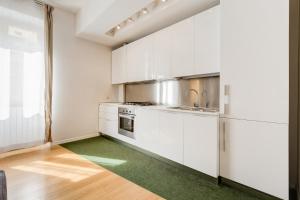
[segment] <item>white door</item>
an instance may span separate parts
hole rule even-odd
[[[142,81],[154,79],[153,54],[153,37],[150,35],[134,42],[129,44],[127,47],[127,72],[128,82]]]
[[[288,199],[288,188],[289,184],[288,179],[288,124],[281,124],[261,122],[229,119],[221,119],[220,126],[220,175],[224,177],[256,189],[283,199]]]
[[[171,72],[172,77],[179,77],[193,75],[194,73],[194,22],[193,18],[189,18],[176,24],[170,27],[169,26],[171,34],[170,37],[172,37],[172,44],[171,48],[172,56],[171,65],[172,63]]]
[[[153,34],[154,40],[154,52],[153,50],[154,56],[155,77],[157,79],[164,79],[171,78],[171,54],[172,50],[171,49],[172,45],[171,34],[171,30],[170,28],[166,28]]]
[[[158,150],[158,154],[169,159],[179,163],[183,163],[183,119],[181,114],[180,113],[161,111],[160,110],[158,119],[159,137],[157,138]]]
[[[188,114],[184,114],[184,165],[214,177],[218,177],[219,173],[219,148],[218,137],[219,127],[218,116],[204,116]]]
[[[120,48],[113,51],[112,52],[112,84],[119,84],[124,83],[127,81],[126,78],[126,64],[127,60],[126,53],[126,46],[124,46]]]
[[[201,74],[220,73],[220,22],[219,18],[220,6],[216,6],[206,11],[202,12],[194,17],[195,23],[195,74]]]
[[[221,74],[220,78],[221,84],[220,90],[221,98],[221,111],[224,110],[224,91],[224,87],[228,84],[229,96],[226,116],[232,118],[273,122],[288,123],[289,79],[289,1],[281,0],[277,1],[271,0],[237,0],[223,0],[221,4]]]

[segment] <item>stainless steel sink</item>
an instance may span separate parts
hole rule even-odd
[[[168,107],[169,109],[173,109],[184,110],[191,111],[206,112],[219,112],[217,111],[219,110],[210,108],[194,107],[183,106],[179,106],[177,107]]]

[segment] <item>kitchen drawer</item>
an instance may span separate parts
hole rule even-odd
[[[103,112],[99,112],[99,118],[103,118],[107,120],[116,121],[118,120],[118,114],[116,113]]]
[[[116,114],[117,116],[118,112],[118,106],[110,105],[101,104],[99,107],[99,112],[109,113]]]

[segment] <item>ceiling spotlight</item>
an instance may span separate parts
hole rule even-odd
[[[167,1],[168,0],[161,0],[162,3],[163,1],[163,3]]]
[[[134,22],[133,21],[133,19],[132,18],[128,18],[127,22],[130,23]]]
[[[121,26],[119,25],[115,28],[117,28],[117,30],[121,29]]]
[[[148,12],[148,11],[145,7],[142,11],[143,14],[147,14]]]

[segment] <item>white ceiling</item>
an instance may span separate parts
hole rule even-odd
[[[44,2],[55,7],[68,11],[73,12],[71,13],[76,13],[78,11],[85,5],[88,0],[41,0]]]
[[[148,15],[126,27],[116,34],[114,37],[106,35],[106,32],[120,23],[153,1],[154,0],[42,0],[45,2],[56,7],[76,13],[77,13],[76,18],[77,21],[76,34],[79,37],[109,46],[113,47],[117,47],[124,43],[128,43],[152,33],[177,22],[209,8],[214,5],[219,4],[219,0],[168,0],[166,4],[148,14]]]

